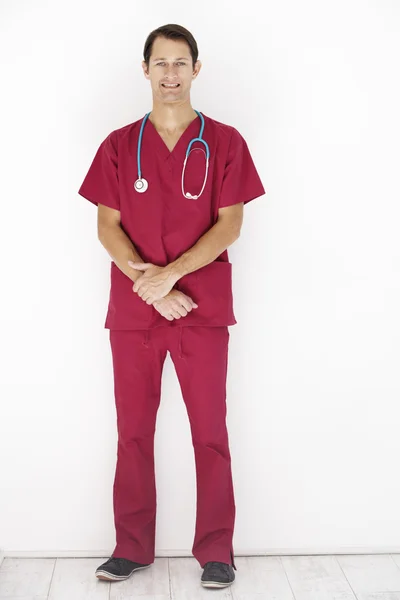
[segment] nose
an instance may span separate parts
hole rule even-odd
[[[172,65],[168,65],[165,69],[165,76],[172,79],[176,77],[177,73],[179,67]]]

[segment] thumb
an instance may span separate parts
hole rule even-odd
[[[135,263],[131,261],[128,261],[128,265],[134,269],[144,271],[148,269],[151,265],[147,263]]]

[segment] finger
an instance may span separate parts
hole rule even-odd
[[[142,282],[139,283],[139,279],[137,279],[133,286],[134,293],[135,291],[137,294],[140,289],[142,284]]]
[[[175,309],[180,315],[184,317],[185,316],[188,314],[188,311],[181,305],[175,308]]]
[[[188,312],[183,304],[182,300],[177,298],[175,299],[174,299],[172,303],[171,308],[183,316],[186,316],[187,312]]]
[[[174,318],[171,314],[167,313],[166,314],[162,314],[163,317],[170,321],[173,321],[174,319]]]
[[[175,319],[180,319],[181,317],[181,316],[177,311],[172,308],[170,312]]]
[[[193,301],[194,300],[185,294],[184,295],[185,297],[195,309],[196,308],[199,306]]]
[[[165,318],[169,321],[173,321],[173,318],[165,308],[159,305],[158,301],[155,301],[153,304],[154,307],[161,316]]]
[[[151,267],[153,265],[149,263],[137,263],[130,261],[128,261],[128,265],[133,268],[137,270],[143,270],[143,271]]]
[[[175,307],[180,306],[184,307],[187,311],[191,311],[193,307],[193,306],[189,298],[185,296],[181,296],[183,297],[176,298],[175,301]]]

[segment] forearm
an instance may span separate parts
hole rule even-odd
[[[98,237],[101,243],[107,251],[119,269],[134,282],[144,273],[140,271],[132,268],[128,265],[128,261],[137,262],[143,262],[130,239],[119,225],[109,225],[101,228],[99,232]]]
[[[239,237],[239,232],[237,228],[229,227],[224,221],[218,221],[215,225],[202,236],[198,240],[195,245],[166,267],[173,275],[173,277],[176,281],[185,275],[199,269],[215,260],[228,247]]]

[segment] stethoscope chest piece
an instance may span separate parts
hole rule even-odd
[[[146,191],[148,187],[148,183],[146,179],[142,178],[140,178],[135,181],[134,186],[136,191],[142,193]]]

